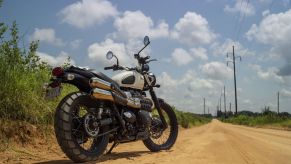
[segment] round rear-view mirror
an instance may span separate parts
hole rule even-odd
[[[114,55],[112,51],[108,51],[106,55],[106,57],[109,61],[110,60],[112,59]]]
[[[144,45],[148,45],[150,42],[149,38],[150,37],[146,36],[144,38]]]

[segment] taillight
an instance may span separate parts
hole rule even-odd
[[[55,67],[52,71],[52,75],[57,77],[60,76],[64,75],[64,69],[61,67]]]

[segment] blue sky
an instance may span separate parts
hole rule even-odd
[[[291,5],[289,0],[222,0],[218,1],[210,0],[201,1],[189,0],[180,1],[174,0],[152,1],[154,0],[141,1],[125,0],[121,1],[95,0],[82,0],[78,1],[60,0],[56,1],[42,0],[29,0],[25,1],[15,0],[4,0],[3,6],[0,10],[0,20],[10,24],[16,19],[22,36],[23,45],[27,47],[30,41],[39,39],[40,43],[38,53],[41,58],[54,66],[61,65],[69,55],[73,64],[97,69],[109,75],[114,75],[111,71],[103,71],[103,67],[111,65],[113,61],[107,61],[104,56],[108,50],[112,50],[119,58],[123,65],[131,66],[136,65],[132,55],[142,47],[142,37],[147,34],[151,40],[151,44],[144,53],[159,61],[151,64],[151,71],[155,73],[162,87],[157,89],[159,96],[178,108],[188,112],[203,113],[203,97],[206,97],[206,106],[214,113],[225,84],[226,87],[227,110],[230,102],[234,110],[233,71],[232,66],[226,67],[226,54],[231,52],[234,44],[236,55],[242,56],[242,61],[237,63],[238,109],[243,110],[260,111],[265,106],[270,106],[273,111],[277,109],[276,95],[279,90],[281,98],[280,105],[282,111],[291,112],[290,104],[291,94]]]

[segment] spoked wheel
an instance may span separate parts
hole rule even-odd
[[[90,109],[95,108],[99,105],[86,94],[82,93],[72,93],[65,97],[59,104],[55,114],[55,132],[57,140],[60,146],[63,151],[69,158],[75,162],[85,162],[95,160],[104,152],[108,144],[108,135],[97,137],[97,136],[105,131],[105,129],[97,124],[97,119],[95,115],[90,113]]]
[[[167,123],[168,127],[164,128],[163,124],[157,111],[152,112],[152,120],[151,125],[149,130],[150,134],[149,138],[143,141],[146,147],[150,150],[156,152],[154,151],[166,150],[170,149],[174,144],[177,138],[178,134],[178,125],[175,113],[174,112],[170,106],[164,102],[161,102],[160,104],[163,115]]]

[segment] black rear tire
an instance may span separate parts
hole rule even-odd
[[[96,102],[93,101],[90,96],[85,93],[80,92],[76,92],[68,95],[62,99],[57,108],[55,114],[55,118],[54,127],[57,140],[62,150],[72,161],[77,162],[85,162],[97,160],[100,155],[105,151],[109,141],[108,134],[97,138],[96,140],[94,139],[92,144],[90,150],[87,150],[80,146],[79,142],[72,130],[74,129],[73,114],[78,106],[80,104],[84,105],[88,107],[96,107]]]
[[[155,152],[163,150],[168,150],[175,144],[178,134],[178,124],[177,119],[175,113],[169,104],[165,103],[164,101],[160,101],[160,105],[161,109],[163,112],[164,116],[167,115],[168,119],[168,126],[169,130],[170,130],[168,139],[164,142],[165,143],[159,144],[155,143],[151,137],[151,135],[148,139],[144,140],[143,141],[144,144],[150,151]]]

